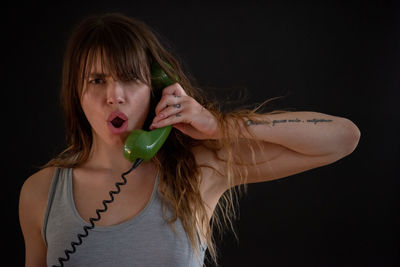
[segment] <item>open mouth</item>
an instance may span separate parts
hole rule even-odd
[[[109,129],[112,134],[118,135],[122,134],[126,132],[128,127],[128,119],[127,115],[120,111],[116,110],[110,114],[107,120],[107,124]]]
[[[117,116],[117,117],[114,118],[111,122],[112,125],[116,128],[120,128],[123,124],[125,121],[125,120]]]

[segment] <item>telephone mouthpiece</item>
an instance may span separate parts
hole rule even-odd
[[[173,126],[169,125],[161,128],[157,128],[151,131],[147,131],[140,129],[135,130],[130,134],[125,142],[123,153],[125,158],[132,162],[139,158],[145,161],[150,160],[157,152],[165,142]]]

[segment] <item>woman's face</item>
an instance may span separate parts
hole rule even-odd
[[[135,129],[140,129],[143,125],[148,113],[150,102],[150,87],[138,80],[124,82],[119,80],[114,80],[109,73],[101,73],[101,68],[100,61],[98,60],[85,79],[81,102],[82,108],[92,128],[93,137],[102,140],[110,145],[122,145],[131,131]]]

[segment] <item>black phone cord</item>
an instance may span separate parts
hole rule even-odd
[[[100,221],[101,217],[100,213],[107,211],[107,204],[111,203],[115,200],[113,195],[119,194],[121,190],[120,187],[121,186],[125,185],[127,182],[125,175],[129,174],[130,172],[140,165],[140,163],[144,160],[139,158],[135,162],[129,170],[125,172],[121,175],[123,182],[116,182],[115,185],[117,189],[116,191],[111,190],[109,193],[111,199],[107,200],[103,200],[102,202],[104,207],[103,209],[96,209],[97,218],[91,217],[93,218],[89,218],[90,225],[84,225],[83,229],[85,233],[83,234],[77,234],[78,240],[78,242],[71,242],[72,250],[67,249],[63,252],[65,252],[65,258],[59,257],[58,260],[60,265],[54,265],[51,267],[62,267],[64,266],[64,262],[67,262],[70,258],[70,254],[74,254],[76,250],[76,246],[78,246],[82,244],[82,239],[88,236],[89,232],[88,231],[93,229],[95,226],[95,222]]]

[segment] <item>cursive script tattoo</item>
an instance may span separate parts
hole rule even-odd
[[[306,121],[295,118],[297,119],[288,119],[276,120],[272,120],[272,126],[275,126],[275,124],[284,123],[311,123],[315,124],[323,122],[332,122],[332,120],[328,119],[317,119],[315,118],[306,120]],[[247,120],[246,123],[247,126],[254,125],[267,124],[271,124],[271,122],[262,120],[258,121],[251,120]]]

